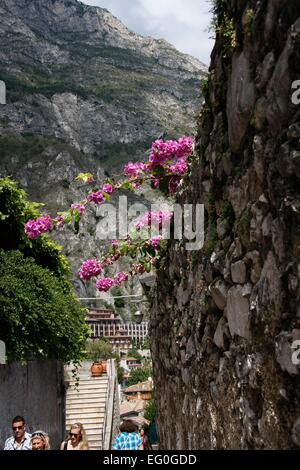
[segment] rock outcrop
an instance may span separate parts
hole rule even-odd
[[[229,2],[216,1],[217,38],[213,53],[204,107],[199,119],[195,153],[178,202],[185,203],[205,203],[206,222],[204,247],[201,251],[188,252],[177,242],[170,242],[164,261],[160,267],[151,323],[152,349],[155,373],[158,430],[162,449],[286,449],[299,447],[300,397],[300,369],[297,352],[300,329],[300,186],[299,176],[300,146],[300,105],[293,102],[293,82],[300,79],[300,2],[264,0],[260,2],[233,0]]]
[[[130,31],[116,18],[105,9],[88,6],[74,0],[0,0],[0,79],[5,81],[7,89],[7,104],[0,107],[0,176],[12,175],[35,201],[46,203],[45,211],[65,210],[71,202],[77,202],[83,195],[72,182],[79,172],[93,172],[100,182],[106,176],[118,173],[123,164],[130,160],[144,159],[151,142],[161,135],[172,137],[193,133],[195,126],[193,115],[200,106],[200,80],[207,75],[207,67],[196,59],[181,53],[165,41],[142,37]],[[82,259],[99,255],[99,240],[95,237],[97,220],[91,213],[78,238],[71,233],[57,235],[56,240],[62,244],[73,268],[76,291],[82,295],[88,294],[76,275]]]

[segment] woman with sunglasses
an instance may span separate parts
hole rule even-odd
[[[31,440],[32,451],[33,450],[50,450],[50,446],[49,437],[44,431],[39,430],[32,433]]]
[[[61,445],[60,450],[89,450],[89,447],[85,431],[82,424],[78,422],[71,425],[69,433],[69,437],[67,440],[63,441]]]

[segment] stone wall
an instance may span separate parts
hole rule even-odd
[[[64,437],[65,419],[65,392],[63,364],[57,361],[29,361],[26,366],[21,366],[18,362],[11,365],[0,365],[0,449],[3,449],[6,438],[12,435],[11,424],[12,419],[17,415],[23,416],[27,424],[27,431],[32,432],[39,429],[46,431],[49,435],[52,449],[58,449],[60,444]]]
[[[218,33],[210,67],[210,78],[206,88],[206,102],[198,118],[198,134],[189,174],[179,197],[181,203],[204,203],[206,223],[204,248],[199,251],[185,251],[184,242],[171,242],[159,270],[151,323],[152,349],[157,402],[157,423],[161,449],[284,449],[300,447],[300,369],[292,363],[292,342],[300,336],[300,181],[300,105],[292,102],[292,83],[300,78],[300,2],[281,0],[264,0],[260,1],[234,0],[226,2],[219,0],[214,2],[217,6]]]

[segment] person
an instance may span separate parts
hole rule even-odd
[[[61,445],[60,450],[89,450],[89,447],[88,442],[84,428],[82,424],[78,422],[71,425],[69,433],[69,437],[67,440],[63,441]]]
[[[123,421],[120,427],[120,432],[115,438],[112,447],[113,450],[141,450],[142,440],[138,433],[138,427],[132,420],[128,419]]]
[[[31,438],[31,442],[32,450],[50,450],[50,444],[49,437],[47,433],[41,430],[36,430],[38,431],[33,432]]]
[[[31,450],[31,435],[26,432],[26,427],[24,418],[21,416],[16,416],[12,421],[13,436],[7,439],[5,443],[4,450]]]
[[[148,428],[145,424],[141,429],[140,432],[140,436],[142,440],[142,445],[141,443],[142,450],[153,450],[150,439],[148,435]]]

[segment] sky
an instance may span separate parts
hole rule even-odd
[[[179,51],[193,55],[209,66],[210,59],[210,55],[213,45],[211,34],[208,30],[211,16],[209,0],[82,0],[84,4],[99,6],[108,10],[121,21],[131,30],[144,36],[150,36],[157,39],[162,38],[174,45]]]

